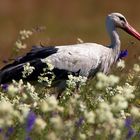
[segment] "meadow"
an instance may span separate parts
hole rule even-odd
[[[54,66],[50,64],[47,60],[43,62],[46,63],[46,69],[44,69],[44,73],[41,73],[36,82],[32,82],[24,80],[26,78],[34,71],[34,67],[27,63],[24,67],[22,74],[23,78],[18,81],[13,80],[11,83],[5,84],[1,84],[0,95],[0,139],[5,140],[63,140],[61,139],[68,140],[91,140],[95,139],[102,140],[128,140],[132,139],[136,140],[140,140],[140,64],[139,66],[140,57],[138,57],[137,64],[136,62],[130,70],[125,71],[125,66],[128,64],[122,59],[118,60],[117,64],[114,65],[112,69],[112,74],[106,75],[100,72],[92,79],[87,79],[86,77],[69,75],[66,84],[66,88],[61,95],[59,99],[56,98],[57,90],[52,86],[54,81],[55,76],[52,70],[53,70]],[[27,48],[26,40],[39,30],[23,30],[19,32],[19,36],[13,48],[13,56],[15,56],[23,49]],[[47,76],[47,72],[53,76],[50,80]]]
[[[120,31],[119,30],[122,42],[121,49],[123,50],[128,49],[128,56],[119,60],[112,68],[109,75],[105,75],[99,72],[94,78],[88,79],[85,77],[69,75],[66,84],[66,88],[60,98],[56,100],[57,88],[53,88],[53,84],[55,76],[52,71],[53,66],[47,62],[46,65],[49,66],[38,78],[38,80],[32,82],[24,80],[27,77],[33,72],[34,68],[28,63],[24,66],[23,77],[21,80],[17,81],[14,80],[10,83],[0,85],[0,140],[84,140],[140,140],[140,56],[139,49],[140,43],[133,38]],[[41,0],[15,0],[15,3],[11,0],[4,0],[0,5],[0,60],[0,65],[1,67],[8,63],[12,62],[12,60],[30,50],[32,45],[39,45],[41,44],[47,46],[51,45],[74,44],[84,42],[99,42],[102,44],[108,44],[109,40],[105,30],[105,16],[111,12],[119,12],[125,15],[130,22],[136,29],[140,28],[139,8],[140,4],[138,0],[129,1],[116,0],[118,1],[107,0],[106,2],[93,0],[80,0],[80,2],[73,0],[70,1],[60,0],[59,4],[57,0],[49,0],[45,1]],[[45,74],[47,70],[52,74],[52,78],[48,79]]]

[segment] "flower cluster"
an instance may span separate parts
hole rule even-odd
[[[121,60],[118,60],[117,64],[117,68],[125,69],[123,68],[125,68],[125,61],[120,59]]]
[[[32,31],[28,30],[22,30],[19,32],[19,36],[16,42],[15,41],[15,46],[14,50],[16,53],[20,51],[18,50],[25,49],[27,48],[27,44],[23,42],[25,41],[24,40],[29,38],[33,33]]]
[[[34,72],[32,71],[36,69],[32,66],[30,66],[30,63],[26,63],[23,67],[22,77],[25,78],[26,78],[31,74]]]
[[[77,78],[77,76],[69,75],[68,74],[67,87],[70,88],[75,88],[77,85],[77,83],[79,87],[83,85],[85,85],[86,81],[87,81],[87,77],[78,76]]]
[[[33,33],[32,31],[28,30],[21,30],[19,33],[22,40],[24,40],[30,37]]]
[[[19,40],[15,42],[15,45],[17,50],[22,49],[26,49],[27,47],[27,46],[24,42],[24,44]]]
[[[96,84],[96,88],[101,89],[105,87],[113,86],[119,82],[119,77],[112,75],[107,76],[104,74],[100,72],[97,74],[97,78],[98,82]]]
[[[38,81],[39,83],[43,83],[44,81],[45,85],[46,83],[48,87],[51,87],[52,83],[55,78],[55,76],[52,70],[54,69],[54,67],[51,63],[51,61],[47,58],[43,59],[41,61],[46,64],[46,68],[43,68],[43,73],[40,74],[40,76],[38,76]]]

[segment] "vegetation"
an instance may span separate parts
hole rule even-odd
[[[5,84],[1,85],[0,96],[0,139],[5,140],[49,140],[90,140],[94,139],[103,140],[109,140],[107,139],[116,140],[133,139],[140,140],[140,64],[134,64],[134,67],[126,74],[122,73],[119,77],[112,74],[107,76],[102,73],[98,73],[95,78],[87,80],[87,78],[79,76],[77,77],[70,75],[69,74],[68,79],[66,82],[67,87],[58,101],[55,96],[52,92],[50,88],[53,82],[55,75],[51,71],[53,67],[46,58],[43,61],[48,66],[49,72],[52,76],[52,78],[48,79],[45,74],[48,70],[44,68],[44,73],[40,74],[37,85],[33,85],[29,82],[24,82],[24,80],[14,81],[9,84]],[[23,43],[25,39],[29,37],[34,32],[25,30],[20,32],[20,36],[16,42],[14,51],[17,53],[20,49],[24,49],[27,45]],[[28,76],[34,71],[34,67],[27,63],[24,67],[23,75],[23,79]],[[125,69],[125,64],[123,60],[119,60],[117,64],[117,69],[121,74],[122,69]]]

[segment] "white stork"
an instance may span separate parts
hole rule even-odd
[[[135,29],[130,26],[126,19],[122,14],[118,13],[112,13],[107,16],[106,21],[107,30],[109,34],[111,40],[111,44],[107,46],[99,45],[101,44],[91,43],[86,43],[71,45],[62,46],[48,47],[33,47],[31,51],[24,56],[17,59],[11,64],[7,65],[0,70],[0,83],[4,83],[13,79],[17,79],[22,78],[23,65],[24,66],[29,61],[30,65],[35,67],[35,69],[33,73],[32,73],[30,77],[34,78],[38,75],[39,75],[45,65],[42,63],[41,59],[48,58],[50,61],[53,66],[54,64],[54,73],[61,78],[64,75],[68,72],[72,72],[73,74],[78,73],[79,75],[88,77],[93,75],[98,71],[100,71],[104,73],[108,73],[112,64],[117,61],[120,51],[120,41],[118,33],[116,29],[119,28],[123,29],[125,31],[139,40],[140,40],[140,35]]]

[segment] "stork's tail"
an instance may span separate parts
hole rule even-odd
[[[8,68],[4,69],[5,70],[0,70],[0,84],[6,83],[12,80],[12,79],[16,79],[15,80],[20,78],[22,76],[23,64],[22,64]]]

